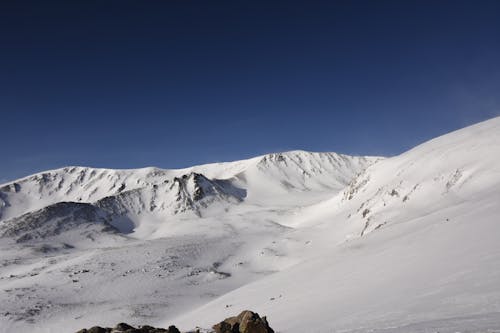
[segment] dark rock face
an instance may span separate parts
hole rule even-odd
[[[169,332],[167,333],[180,333],[180,332],[175,326],[171,325],[171,327],[170,325],[167,331]]]
[[[15,182],[8,185],[6,185],[0,188],[0,191],[7,192],[12,192],[17,193],[21,190],[21,186],[17,183],[16,184]]]
[[[213,326],[216,333],[274,333],[274,331],[269,325],[265,316],[261,318],[258,314],[247,310],[242,312],[237,316],[228,318],[221,322]]]

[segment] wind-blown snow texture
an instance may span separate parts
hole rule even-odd
[[[74,167],[45,172],[0,186],[0,305],[0,331],[70,331],[94,325],[109,326],[121,321],[162,326],[173,323],[187,330],[200,325],[206,327],[246,308],[268,315],[272,326],[280,332],[470,332],[500,329],[500,223],[500,117],[433,139],[393,159],[353,157],[329,153],[309,153],[300,151],[267,155],[243,161],[205,165],[181,170],[142,169],[138,170],[111,170]]]

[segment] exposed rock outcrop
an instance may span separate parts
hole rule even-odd
[[[274,333],[274,331],[269,325],[265,316],[261,318],[258,314],[248,310],[241,312],[238,316],[227,318],[223,321],[213,326],[216,333]]]
[[[87,329],[82,329],[76,333],[181,333],[175,326],[171,326],[167,329],[161,328],[157,328],[150,326],[146,325],[136,328],[132,326],[125,323],[120,323],[113,328],[105,328],[97,326]]]
[[[247,310],[234,317],[230,317],[213,326],[213,331],[209,331],[203,330],[203,332],[214,333],[274,333],[274,330],[270,327],[266,317],[260,317],[257,313]],[[169,326],[168,329],[162,328],[157,328],[147,325],[136,328],[125,323],[120,323],[113,328],[105,328],[97,326],[87,329],[83,329],[75,333],[182,333],[174,326]],[[195,331],[190,331],[186,333],[200,333],[199,328]]]

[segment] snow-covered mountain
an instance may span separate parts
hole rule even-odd
[[[486,331],[500,328],[500,223],[500,117],[437,138],[393,158],[354,157],[330,153],[311,153],[300,151],[266,155],[242,161],[204,165],[180,170],[149,168],[134,170],[116,170],[70,167],[41,173],[0,186],[0,304],[0,331],[70,331],[94,325],[109,326],[121,321],[162,326],[173,323],[187,330],[199,324],[207,327],[246,308],[268,315],[272,327],[281,332],[467,332]]]
[[[311,153],[300,151],[267,155],[243,161],[205,165],[179,170],[163,170],[155,168],[149,168],[134,170],[117,170],[70,167],[44,172],[2,185],[0,189],[0,221],[12,219],[60,202],[88,203],[111,214],[111,224],[123,232],[128,233],[145,229],[152,230],[162,228],[161,221],[177,220],[173,217],[188,218],[219,214],[244,201],[250,204],[261,204],[292,203],[301,204],[309,195],[328,195],[343,188],[353,177],[378,158],[368,157],[354,157],[330,153]],[[157,227],[152,227],[153,220]]]
[[[316,331],[315,332],[482,332],[498,330],[500,324],[500,118],[496,118],[429,141],[401,155],[375,163],[354,179],[343,191],[322,202],[306,207],[293,223],[295,229],[288,237],[304,240],[301,252],[307,259],[281,271],[235,290],[174,321],[186,327],[195,322],[205,324],[245,308],[257,309],[273,318],[272,324],[282,332]]]

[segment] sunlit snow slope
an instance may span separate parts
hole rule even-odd
[[[111,326],[119,322],[165,326],[173,323],[187,330],[200,325],[207,328],[226,317],[248,309],[267,315],[273,328],[280,332],[491,332],[500,329],[500,117],[437,138],[393,158],[353,157],[331,153],[311,153],[300,151],[266,155],[242,161],[204,165],[180,170],[143,169],[137,170],[115,170],[72,167],[40,173],[0,186],[0,332],[70,332],[95,325]]]
[[[340,191],[355,176],[377,158],[354,157],[332,153],[312,153],[301,151],[283,153],[266,155],[242,161],[204,165],[180,170],[165,170],[154,168],[148,168],[133,170],[118,170],[71,167],[40,173],[0,186],[0,221],[4,221],[48,206],[60,202],[88,203],[117,215],[126,216],[128,221],[115,221],[116,227],[124,232],[132,232],[146,228],[151,232],[163,227],[151,225],[159,220],[174,220],[172,216],[184,215],[185,218],[198,217],[220,213],[241,202],[251,205],[278,206],[302,205],[306,202],[314,202],[321,198]],[[135,236],[147,236],[139,233]]]
[[[299,262],[302,258],[288,255],[296,240],[282,242],[293,228],[287,225],[301,212],[303,206],[319,202],[343,190],[359,173],[380,158],[347,156],[333,153],[292,152],[265,155],[242,161],[204,165],[180,170],[165,170],[154,168],[134,170],[117,170],[70,167],[40,173],[0,186],[0,288],[0,330],[31,331],[69,331],[95,324],[110,325],[123,321],[137,324],[152,323],[166,316],[177,315],[209,301],[227,292]]]
[[[302,254],[307,260],[242,287],[174,320],[185,328],[197,323],[205,325],[243,309],[250,308],[268,315],[272,325],[282,332],[489,332],[500,329],[500,118],[496,118],[429,141],[399,156],[378,162],[354,179],[348,187],[328,200],[305,208],[292,224],[297,227],[288,237],[303,240]]]

